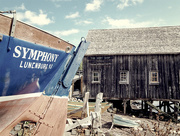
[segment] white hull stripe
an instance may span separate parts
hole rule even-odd
[[[0,102],[14,100],[21,99],[35,97],[41,97],[39,96],[43,93],[41,92],[37,93],[33,93],[25,94],[18,95],[4,96],[0,97]]]
[[[18,95],[4,96],[0,97],[0,102],[14,100],[22,99],[26,98],[39,97],[41,96],[42,92],[38,92],[40,93],[34,93],[24,94]],[[67,98],[68,100],[68,96],[52,96],[55,98]]]

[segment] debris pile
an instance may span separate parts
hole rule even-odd
[[[69,101],[78,102],[84,102],[80,99],[78,99],[74,97],[73,97],[69,99]]]
[[[27,121],[23,121],[19,123],[10,131],[10,136],[29,136],[33,135],[34,130],[35,132],[36,127],[36,123],[35,122]]]
[[[72,111],[68,112],[68,117],[70,117],[70,115],[74,114],[78,112],[82,113],[81,114],[81,117],[74,120],[73,118],[68,118],[67,121],[67,122],[64,135],[66,136],[75,135],[84,135],[88,136],[93,135],[102,136],[101,125],[101,104],[103,96],[103,93],[99,93],[96,98],[96,102],[94,106],[94,111],[89,112],[89,105],[88,101],[89,97],[89,93],[88,91],[85,95],[83,106],[76,109]]]

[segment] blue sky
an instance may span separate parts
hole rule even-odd
[[[89,29],[101,29],[124,28],[151,27],[164,26],[173,26],[180,25],[180,0],[0,0],[0,11],[16,10],[18,19],[24,22],[46,31],[59,37],[66,41],[68,41],[74,45],[78,45],[80,41],[81,37],[86,37]]]

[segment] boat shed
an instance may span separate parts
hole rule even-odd
[[[89,30],[86,40],[90,42],[90,45],[83,60],[83,77],[85,92],[90,91],[90,98],[94,99],[99,92],[103,92],[104,99],[115,100],[129,99],[132,100],[175,100],[180,99],[180,26],[166,26],[164,27],[134,28],[112,29],[107,29]]]

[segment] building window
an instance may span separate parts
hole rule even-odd
[[[119,84],[129,84],[129,71],[120,71],[120,79]]]
[[[158,71],[151,71],[150,74],[149,81],[150,79],[150,84],[158,84],[159,82]]]
[[[92,72],[92,83],[100,83],[100,72],[99,72],[95,71],[97,72]]]

